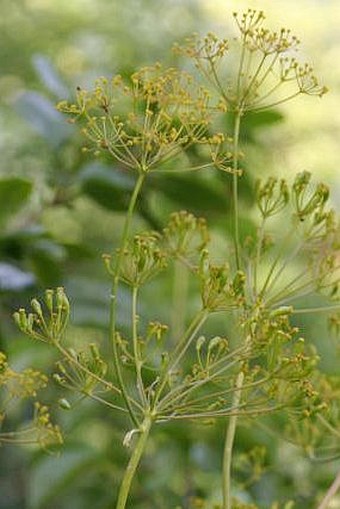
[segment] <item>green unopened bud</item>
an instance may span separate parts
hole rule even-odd
[[[61,287],[58,287],[56,293],[56,303],[58,308],[62,309],[64,306],[64,302],[66,297],[64,291],[65,290]]]
[[[72,348],[69,348],[68,351],[71,356],[77,361],[78,361],[78,355],[76,351]]]
[[[220,347],[225,345],[225,339],[221,338],[220,336],[216,336],[209,342],[208,349],[209,352],[215,348]]]
[[[63,305],[63,309],[67,315],[69,315],[70,309],[70,304],[68,299],[65,293],[64,294],[62,300]]]
[[[53,313],[53,301],[54,291],[51,289],[47,289],[45,292],[45,299],[46,305],[50,312]]]
[[[38,300],[36,299],[32,299],[31,304],[31,306],[34,312],[40,317],[44,316],[43,315],[42,308]]]
[[[289,201],[290,196],[289,195],[289,191],[288,186],[285,180],[281,180],[280,187],[280,189],[281,195],[285,204],[287,204]]]
[[[32,333],[33,331],[34,317],[35,316],[31,313],[30,312],[27,318],[27,332]]]
[[[322,211],[323,210],[317,210],[314,215],[313,217],[313,221],[314,225],[317,225],[323,222],[327,218],[327,214]]]
[[[102,257],[105,267],[109,274],[113,276],[114,274],[114,270],[113,272],[111,264],[112,262],[112,256],[108,254],[103,254]]]
[[[329,189],[329,187],[322,183],[319,183],[317,187],[316,192],[320,199],[322,204],[326,202],[328,200],[330,192]]]
[[[291,306],[282,306],[278,308],[271,311],[270,316],[271,318],[283,316],[291,314],[293,311],[293,307]]]
[[[89,346],[93,359],[96,360],[100,359],[100,357],[98,347],[95,343],[91,343]]]
[[[20,316],[19,312],[15,312],[14,314],[13,312],[13,318],[16,325],[20,328],[21,328],[21,325]]]
[[[246,279],[246,278],[245,274],[241,271],[237,271],[233,281],[233,286],[235,293],[237,293],[238,294],[243,292]]]
[[[60,385],[65,385],[65,379],[63,377],[56,373],[55,372],[52,376],[53,380]]]
[[[293,190],[298,194],[300,194],[305,190],[311,179],[311,173],[306,171],[300,173],[298,173],[293,184]]]
[[[207,339],[203,336],[200,336],[197,340],[196,344],[196,348],[197,352],[201,352],[200,351],[204,344],[206,340]]]
[[[57,368],[63,375],[67,375],[67,371],[62,363],[62,361],[61,363],[60,361],[56,363]]]
[[[167,366],[169,362],[169,356],[168,352],[162,352],[161,357],[161,362],[162,368],[168,367]]]
[[[66,398],[62,398],[60,399],[59,399],[58,403],[60,407],[61,408],[65,410],[70,410],[72,408],[70,403],[69,402]]]
[[[209,272],[209,254],[207,250],[205,249],[201,251],[200,266],[200,273],[203,277],[208,276]]]
[[[26,331],[27,327],[27,317],[25,309],[21,308],[20,310],[19,308],[19,327],[22,329],[20,330]]]

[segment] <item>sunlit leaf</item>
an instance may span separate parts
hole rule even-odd
[[[56,148],[70,136],[73,131],[72,127],[66,123],[64,118],[55,108],[53,103],[38,93],[29,91],[20,95],[15,105],[16,110],[29,122],[34,130],[48,142],[52,147]]]
[[[46,87],[50,91],[59,99],[64,99],[69,96],[69,92],[67,86],[63,82],[61,77],[58,73],[56,69],[53,65],[50,59],[45,56],[40,54],[37,54],[32,57],[33,65],[41,80]]]

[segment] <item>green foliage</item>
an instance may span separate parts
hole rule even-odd
[[[21,306],[13,318],[22,333],[51,347],[57,360],[52,378],[59,388],[57,402],[62,413],[76,416],[82,402],[95,403],[103,408],[102,425],[112,415],[125,435],[123,442],[130,456],[117,492],[109,495],[119,509],[125,509],[130,500],[143,507],[143,484],[135,494],[132,482],[148,443],[161,425],[179,423],[182,435],[196,422],[215,428],[227,419],[221,480],[222,494],[203,489],[202,496],[189,497],[193,508],[213,507],[247,509],[257,508],[251,484],[261,482],[267,468],[264,449],[256,446],[236,455],[234,442],[242,425],[274,416],[286,423],[280,436],[301,445],[312,459],[326,446],[337,456],[338,385],[318,370],[319,354],[295,323],[295,315],[338,310],[339,254],[339,230],[334,211],[328,207],[329,189],[323,184],[314,185],[308,172],[298,174],[292,183],[272,177],[248,186],[251,193],[248,224],[239,212],[239,192],[246,167],[240,147],[244,125],[251,130],[282,118],[269,108],[301,95],[321,96],[328,90],[320,85],[310,66],[290,57],[300,42],[286,28],[277,33],[263,27],[264,13],[250,10],[242,16],[234,15],[240,34],[235,46],[211,33],[202,39],[195,35],[184,47],[176,46],[176,54],[192,58],[197,70],[194,77],[178,68],[155,65],[97,80],[92,91],[78,86],[75,100],[61,101],[57,109],[69,115],[71,124],[78,124],[86,142],[82,153],[102,157],[104,162],[82,166],[82,159],[72,153],[67,172],[51,179],[56,184],[51,206],[77,207],[80,192],[109,211],[125,212],[120,242],[103,259],[111,289],[109,307],[109,345],[75,339],[69,326],[70,308],[86,297],[93,308],[97,299],[93,277],[88,295],[69,300],[63,287],[46,290],[42,299],[32,299],[29,313]],[[58,166],[60,149],[67,151],[73,129],[61,129],[61,118],[48,101],[33,93],[22,95],[17,108],[51,144]],[[232,219],[231,235],[218,251],[206,220],[184,211],[171,213],[167,225],[149,202],[155,193],[195,211],[230,212]],[[10,369],[3,355],[1,381],[12,399],[36,398],[36,391],[47,383],[47,377],[29,368],[19,373]],[[16,433],[29,433],[43,446],[62,441],[59,428],[51,423],[47,406],[34,402],[33,425],[21,431],[0,433],[0,440],[10,442]],[[36,507],[46,507],[73,475],[88,468],[90,455],[69,453],[55,483],[34,494]],[[53,93],[58,96],[66,89],[51,67],[39,58],[35,63]],[[322,294],[324,306],[300,307],[298,298]],[[55,248],[47,233],[33,245],[32,253],[47,245],[47,253]],[[132,231],[137,212],[155,229]],[[14,182],[15,213],[27,197]],[[36,273],[49,271],[54,259],[43,256]],[[236,72],[227,78],[225,63],[234,51],[231,63],[237,61]],[[203,169],[219,169],[219,180],[201,177]],[[157,289],[168,290],[170,282],[174,289],[172,298],[168,292],[158,303]],[[231,134],[219,131],[224,122],[231,127]],[[288,225],[286,237],[281,237],[281,224]],[[289,501],[280,505],[289,509],[295,504]],[[232,481],[232,465],[239,483]],[[177,176],[178,166],[182,172],[198,172]],[[276,509],[280,504],[270,501],[271,508]]]
[[[28,200],[32,191],[32,184],[28,181],[20,178],[12,177],[13,178],[1,179],[0,182],[0,219],[2,227],[10,217],[23,207]]]

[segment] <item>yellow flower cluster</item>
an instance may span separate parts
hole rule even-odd
[[[237,44],[229,44],[226,39],[220,39],[215,35],[211,33],[201,39],[197,34],[186,40],[183,46],[177,45],[173,48],[177,54],[182,54],[193,59],[197,68],[216,92],[225,108],[243,114],[249,111],[259,110],[272,107],[302,94],[322,96],[327,92],[327,88],[319,84],[312,67],[308,64],[300,64],[291,53],[297,51],[300,41],[289,29],[282,28],[278,31],[271,30],[263,26],[265,17],[263,12],[250,9],[240,16],[234,12],[234,18],[240,33]],[[236,59],[238,68],[234,74],[237,79],[230,79],[230,69]],[[226,66],[228,55],[238,51],[237,57],[232,59],[232,63]],[[289,83],[290,87],[281,88]]]
[[[0,387],[4,387],[9,398],[28,398],[37,396],[37,391],[45,387],[47,383],[47,377],[40,372],[30,368],[24,370],[20,372],[13,370],[8,364],[4,353],[0,351]]]
[[[59,110],[69,114],[83,125],[82,132],[90,144],[84,150],[93,150],[97,154],[103,152],[109,154],[125,168],[136,170],[140,173],[149,172],[176,155],[193,143],[200,143],[206,132],[210,114],[209,109],[209,94],[204,88],[197,85],[188,73],[172,68],[164,69],[159,63],[154,66],[145,67],[134,73],[128,81],[118,75],[111,79],[101,78],[97,80],[94,90],[88,92],[78,88],[76,104],[63,102],[58,105]]]
[[[48,379],[44,374],[31,368],[26,369],[20,372],[14,370],[8,364],[4,353],[0,351],[0,382],[1,396],[0,429],[14,403],[18,404],[23,400],[30,398],[36,398],[38,391],[46,387]],[[51,423],[49,411],[47,407],[35,401],[34,406],[34,415],[32,421],[16,431],[0,431],[0,443],[32,444],[37,443],[44,447],[62,443],[62,436],[59,427]]]
[[[44,448],[53,445],[63,444],[63,438],[59,426],[52,424],[50,414],[47,406],[43,405],[36,401],[34,409],[34,423],[36,435],[36,440],[38,444]]]

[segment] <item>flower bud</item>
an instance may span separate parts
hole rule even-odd
[[[45,299],[46,305],[50,312],[52,313],[53,311],[53,301],[54,291],[51,289],[47,289],[45,292]]]
[[[31,304],[31,306],[34,312],[40,317],[44,316],[43,315],[42,308],[38,300],[36,299],[32,299]]]
[[[58,402],[60,408],[64,409],[65,410],[70,410],[72,408],[70,403],[69,402],[66,398],[60,398]]]

